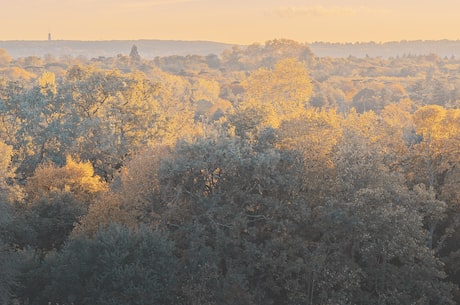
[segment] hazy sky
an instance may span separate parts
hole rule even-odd
[[[46,40],[49,31],[54,39],[77,40],[148,39],[204,40],[246,44],[278,38],[286,38],[304,42],[322,41],[343,42],[370,41],[381,42],[399,40],[460,39],[460,0],[288,0],[101,0],[1,0],[0,11],[0,40]]]

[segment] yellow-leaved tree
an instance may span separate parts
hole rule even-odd
[[[28,179],[25,187],[28,201],[31,202],[38,200],[44,197],[51,197],[53,193],[61,193],[63,192],[72,194],[78,202],[89,204],[94,200],[96,196],[107,190],[107,184],[102,181],[100,177],[95,175],[93,167],[90,162],[75,161],[71,156],[67,156],[65,166],[61,167],[51,164],[39,166],[36,170],[34,175]]]
[[[152,79],[160,84],[159,89],[154,97],[157,101],[159,106],[158,113],[155,123],[154,130],[155,141],[152,143],[172,144],[176,142],[178,138],[193,136],[200,132],[194,124],[194,107],[191,101],[191,93],[192,89],[189,81],[183,77],[166,73],[166,72],[159,71]]]
[[[11,185],[8,180],[14,177],[14,169],[11,163],[13,152],[12,146],[7,145],[0,141],[0,205],[3,203],[9,203],[21,198],[21,192],[18,186]]]
[[[56,82],[55,79],[55,74],[52,72],[46,71],[39,77],[38,81],[40,89],[40,92],[45,96],[55,95],[57,92]]]
[[[424,169],[424,177],[420,177],[421,182],[428,182],[429,187],[434,187],[438,193],[444,193],[442,199],[450,201],[460,202],[460,191],[458,191],[458,184],[460,181],[460,172],[458,168],[460,157],[460,109],[447,109],[438,105],[429,105],[420,108],[414,113],[413,118],[416,132],[421,138],[420,142],[415,145],[416,160],[418,160],[419,168]]]
[[[332,160],[332,154],[335,147],[342,137],[342,130],[341,126],[342,118],[335,110],[320,110],[312,108],[307,110],[303,116],[297,119],[292,119],[281,124],[278,131],[279,139],[279,147],[284,149],[295,150],[301,153],[303,158],[304,186],[308,190],[310,198],[321,199],[317,197],[324,197],[330,190],[330,186],[334,164]]]
[[[270,116],[265,119],[265,123],[271,127],[278,127],[282,121],[300,117],[305,113],[312,90],[312,86],[308,71],[304,63],[292,58],[288,58],[281,61],[276,64],[273,70],[261,68],[251,74],[242,84],[245,90],[245,98],[241,105],[241,110],[256,109],[265,109]]]
[[[161,165],[161,160],[170,155],[170,148],[165,145],[158,145],[149,147],[135,155],[122,169],[117,178],[117,183],[113,184],[110,190],[102,197],[89,207],[88,214],[81,219],[81,223],[76,228],[76,233],[83,233],[89,236],[93,236],[102,227],[108,226],[112,223],[119,223],[130,227],[134,227],[140,223],[144,223],[155,226],[159,224],[162,212],[166,207],[164,202],[158,197],[160,186],[158,175],[158,171]]]
[[[39,166],[32,177],[27,180],[25,187],[25,205],[21,207],[22,211],[19,216],[24,218],[24,226],[19,226],[15,229],[17,238],[14,242],[20,247],[31,247],[44,256],[48,251],[60,249],[63,245],[74,228],[87,213],[89,206],[94,203],[107,188],[106,184],[95,174],[90,162],[79,162],[67,155],[65,166],[61,167],[51,164]]]

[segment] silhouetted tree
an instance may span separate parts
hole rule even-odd
[[[130,52],[129,56],[131,61],[134,62],[139,62],[141,59],[140,54],[139,56],[138,50],[136,45],[133,45]]]

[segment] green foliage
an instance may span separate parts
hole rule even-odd
[[[5,233],[5,241],[16,249],[29,249],[35,251],[35,254],[42,258],[49,252],[60,249],[67,240],[70,234],[82,216],[86,214],[87,208],[85,205],[78,201],[69,193],[55,193],[47,198],[42,198],[30,205],[26,206],[22,203],[15,204],[12,212],[13,218],[4,229]]]
[[[452,304],[451,285],[443,281],[446,275],[442,270],[442,263],[434,254],[427,242],[427,232],[424,227],[424,218],[430,216],[422,205],[428,206],[429,202],[420,202],[421,198],[416,193],[397,188],[390,188],[362,189],[355,193],[354,199],[348,203],[337,202],[327,208],[320,226],[324,226],[323,239],[328,248],[329,258],[334,260],[340,257],[342,266],[354,273],[361,276],[359,285],[352,290],[351,304],[408,304],[412,303],[431,304]],[[345,287],[345,292],[351,292]]]
[[[264,149],[258,150],[245,141],[234,138],[214,136],[191,143],[182,142],[177,145],[172,156],[163,162],[158,175],[163,200],[168,200],[169,210],[165,212],[165,225],[172,233],[180,254],[186,262],[187,273],[181,274],[183,298],[191,300],[195,304],[209,302],[213,304],[231,304],[239,299],[250,304],[282,298],[283,280],[261,281],[265,276],[272,277],[273,267],[280,275],[286,261],[281,259],[276,263],[268,258],[277,251],[285,251],[282,239],[297,227],[295,221],[307,221],[309,207],[300,198],[295,155],[268,146]]]
[[[453,304],[452,295],[460,281],[458,264],[460,232],[459,149],[459,82],[454,79],[460,65],[456,59],[442,59],[436,56],[404,56],[400,58],[315,58],[306,45],[286,40],[276,40],[228,50],[220,57],[191,55],[156,58],[152,61],[139,59],[134,47],[131,56],[91,59],[91,66],[82,59],[25,58],[7,62],[0,85],[0,300],[4,304],[13,299],[18,304],[229,304]]]
[[[8,229],[11,222],[11,213],[10,206],[5,203],[1,198],[0,201],[0,271],[0,303],[5,304],[9,304],[12,299],[12,289],[16,282],[17,277],[19,273],[19,269],[18,258],[12,247],[11,248],[7,241]]]
[[[49,251],[60,249],[76,225],[87,212],[90,205],[106,190],[106,186],[94,172],[92,166],[87,162],[77,162],[68,157],[66,166],[58,167],[54,165],[40,166],[33,176],[29,178],[25,186],[25,195],[24,202],[17,202],[13,205],[15,209],[15,216],[9,228],[8,241],[20,248],[32,247],[43,256]]]
[[[83,235],[77,236],[68,242],[61,252],[46,260],[45,265],[50,271],[50,280],[40,295],[38,304],[58,303],[67,304],[73,303],[78,304],[114,305],[131,304],[175,304],[175,288],[178,263],[172,252],[172,244],[157,233],[146,227],[131,230],[119,225],[114,224],[105,229],[101,229],[92,240]]]
[[[0,240],[0,267],[2,271],[0,274],[0,302],[3,304],[12,304],[13,296],[12,292],[13,288],[16,284],[19,273],[19,261],[16,254],[8,245],[4,243]]]
[[[274,304],[377,304],[381,302],[392,304],[419,302],[450,304],[451,300],[451,285],[442,281],[445,277],[440,260],[435,257],[427,240],[429,228],[443,217],[445,206],[442,202],[436,201],[421,187],[411,192],[400,186],[401,179],[385,172],[384,168],[373,168],[377,154],[351,146],[358,139],[350,137],[340,153],[349,163],[339,164],[338,189],[344,188],[347,195],[331,194],[328,203],[309,203],[302,189],[302,167],[297,154],[260,143],[254,146],[236,138],[211,138],[193,143],[182,143],[175,148],[173,157],[165,162],[159,173],[164,199],[169,198],[170,211],[165,213],[165,224],[170,230],[191,277],[182,274],[182,296],[196,303],[231,304],[235,302],[228,292],[243,303]],[[340,171],[347,175],[352,175],[353,179],[341,176]],[[353,150],[357,156],[349,155]]]

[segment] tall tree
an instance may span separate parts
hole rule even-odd
[[[140,62],[141,58],[138,52],[138,49],[136,45],[133,45],[130,52],[129,56],[132,63],[135,63]]]
[[[269,70],[262,68],[252,73],[243,84],[245,91],[245,99],[241,107],[244,109],[253,107],[259,105],[265,108],[272,109],[276,116],[273,120],[273,127],[277,127],[281,121],[299,117],[304,113],[308,104],[312,91],[312,86],[308,71],[303,63],[291,58],[280,61],[276,64],[273,70]]]

